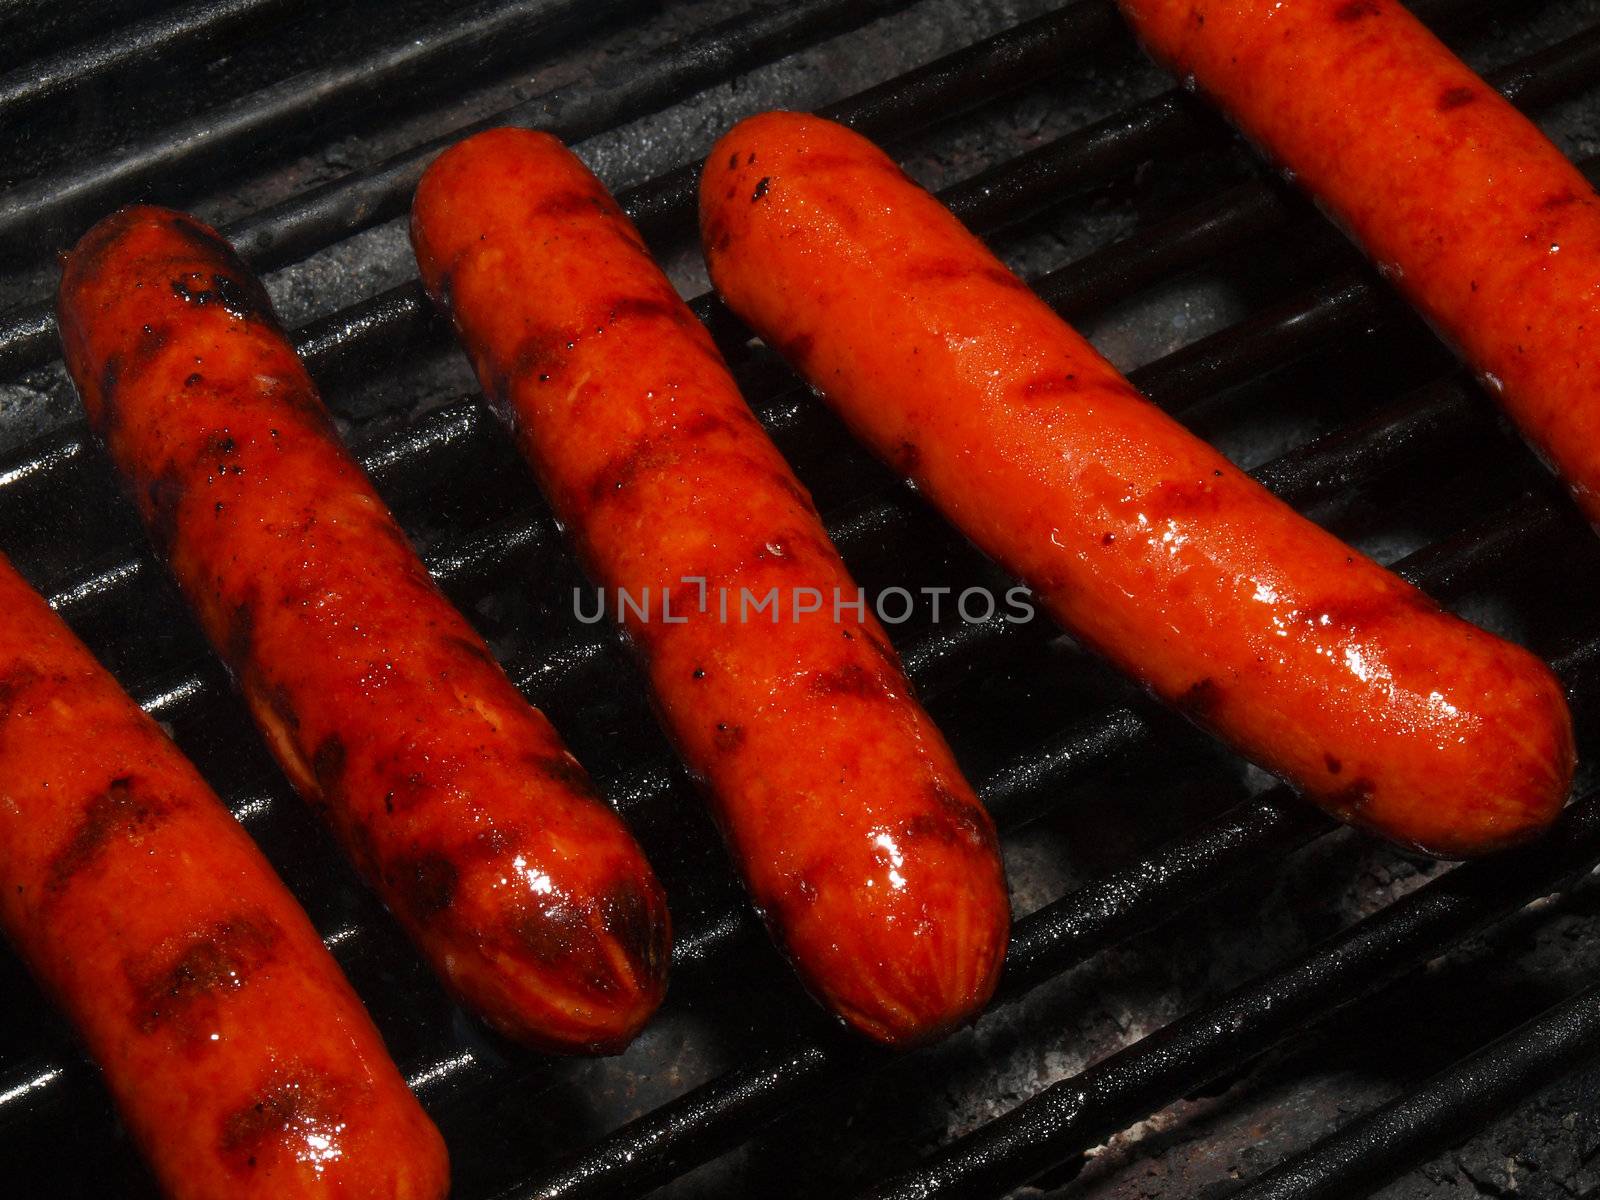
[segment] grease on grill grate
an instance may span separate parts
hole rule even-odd
[[[418,289],[394,275],[394,224],[427,148],[474,120],[548,121],[577,138],[666,254],[690,292],[704,285],[688,235],[685,162],[737,114],[778,102],[822,107],[888,143],[1108,350],[1149,392],[1292,501],[1480,621],[1518,636],[1552,659],[1572,687],[1582,729],[1592,728],[1600,627],[1578,602],[1600,579],[1600,548],[1462,375],[1306,206],[1262,172],[1207,113],[1142,65],[1105,2],[1014,5],[1015,30],[977,3],[705,3],[685,17],[625,4],[584,6],[582,26],[517,25],[511,3],[471,8],[486,29],[515,29],[547,95],[493,63],[442,51],[424,5],[396,6],[388,33],[418,33],[437,95],[471,92],[475,103],[355,118],[342,102],[374,94],[372,81],[339,83],[315,106],[274,107],[276,93],[216,89],[243,124],[210,145],[253,181],[241,191],[187,167],[176,137],[211,101],[153,86],[150,108],[126,118],[133,148],[70,167],[50,146],[83,120],[117,125],[105,89],[141,85],[142,55],[72,56],[91,32],[112,49],[149,45],[188,71],[238,42],[247,80],[329,68],[346,35],[268,0],[184,6],[106,0],[117,30],[38,25],[34,47],[54,54],[35,89],[76,106],[38,121],[31,180],[0,200],[0,242],[11,236],[0,347],[8,388],[0,425],[0,530],[6,548],[209,774],[311,912],[453,1146],[459,1196],[625,1196],[683,1176],[681,1194],[838,1194],[869,1185],[957,1133],[978,1131],[927,1178],[950,1194],[992,1194],[1041,1171],[1088,1194],[1110,1194],[1147,1169],[1147,1192],[1177,1196],[1267,1164],[1248,1153],[1266,1112],[1276,1158],[1331,1128],[1341,1097],[1367,1108],[1571,991],[1600,948],[1594,928],[1563,970],[1551,970],[1549,914],[1520,917],[1468,951],[1448,950],[1479,927],[1579,878],[1600,855],[1600,807],[1581,799],[1548,844],[1454,873],[1410,864],[1329,826],[1039,626],[906,624],[893,631],[912,673],[1004,828],[1021,917],[997,1011],[946,1045],[896,1063],[839,1037],[807,1002],[759,935],[643,701],[643,684],[615,641],[569,616],[577,572],[509,444],[475,402]],[[92,177],[96,206],[144,195],[214,204],[305,323],[298,340],[374,474],[438,574],[629,816],[667,880],[680,930],[674,990],[662,1020],[621,1060],[557,1063],[510,1050],[455,1013],[271,768],[62,397],[37,229],[75,219],[70,204],[28,214],[7,201]],[[730,355],[757,410],[815,493],[852,567],[868,588],[989,581],[994,572],[877,468],[712,299],[696,305]],[[0,1144],[33,1195],[149,1189],[67,1030],[7,958],[6,1029],[0,1036]],[[1526,6],[1439,0],[1417,8],[1454,29],[1522,105],[1581,133],[1584,90],[1600,80],[1600,9],[1585,0]],[[1545,1080],[1503,1049],[1431,1091],[1264,1184],[1262,1195],[1348,1195]],[[1365,1038],[1374,1012],[1403,1033],[1382,1040],[1402,1077],[1358,1087],[1315,1061]],[[306,146],[365,129],[376,147],[351,173],[311,181],[277,136],[294,127]],[[1238,1082],[1242,1063],[1376,987],[1442,954],[1444,985],[1411,977]],[[1593,1047],[1598,1018],[1581,997],[1522,1038],[1566,1053]],[[1144,1157],[1119,1143],[1084,1168],[1082,1153],[1157,1112]],[[287,19],[294,48],[247,44]],[[0,118],[38,102],[0,85]],[[679,104],[716,81],[754,70],[741,86]],[[1505,992],[1537,967],[1546,978],[1526,995]],[[1051,1082],[1058,1085],[1011,1117],[991,1120]],[[841,83],[889,81],[841,102]],[[324,282],[356,302],[317,305]],[[605,92],[582,85],[610,63]]]

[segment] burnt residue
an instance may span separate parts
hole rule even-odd
[[[218,1146],[224,1158],[238,1170],[254,1170],[273,1148],[292,1156],[304,1152],[304,1138],[309,1132],[332,1136],[346,1124],[349,1116],[346,1089],[323,1072],[302,1066],[278,1077],[260,1088],[250,1102],[223,1118]]]
[[[763,177],[758,181],[753,190],[751,199],[752,203],[761,201],[769,192],[771,181],[771,177]]]
[[[113,779],[87,803],[67,843],[52,859],[47,875],[47,890],[59,892],[83,871],[99,860],[114,838],[136,838],[156,826],[168,810],[168,806],[150,793],[132,776],[124,775]]]
[[[411,857],[397,860],[386,873],[386,881],[401,906],[414,919],[428,922],[448,910],[454,903],[460,880],[457,867],[449,857],[439,851],[427,851]]]
[[[241,914],[209,926],[127,969],[135,1000],[134,1023],[145,1034],[175,1023],[181,1025],[195,1005],[248,985],[253,974],[271,958],[282,933],[276,924],[262,914]]]
[[[929,793],[934,803],[935,811],[943,815],[969,844],[988,853],[998,854],[998,838],[991,818],[975,797],[958,791],[936,777],[929,785]]]
[[[264,293],[244,282],[224,274],[193,271],[172,279],[170,283],[174,295],[185,302],[199,306],[217,305],[242,322],[270,315],[270,304]]]

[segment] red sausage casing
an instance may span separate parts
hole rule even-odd
[[[1003,955],[1010,914],[992,826],[931,720],[917,703],[881,628],[863,608],[834,607],[859,595],[805,492],[748,409],[709,338],[649,256],[639,236],[598,181],[557,140],[545,135],[505,128],[477,136],[441,155],[418,187],[412,235],[425,282],[453,318],[490,398],[501,408],[596,582],[652,603],[652,616],[623,610],[666,725],[690,768],[701,777],[754,900],[812,991],[856,1029],[887,1043],[923,1041],[970,1017],[991,994]],[[781,611],[748,612],[742,602],[771,594]],[[671,622],[660,609],[664,588],[671,597]]]
[[[773,112],[736,125],[708,159],[701,182],[702,231],[713,279],[731,307],[786,356],[873,450],[916,484],[974,542],[1031,585],[1048,611],[1087,644],[1337,815],[1407,845],[1445,856],[1471,856],[1524,839],[1548,824],[1561,806],[1574,768],[1570,721],[1558,682],[1535,657],[1440,610],[1428,597],[1301,517],[1148,401],[872,143],[836,124],[806,115]]]
[[[1124,13],[1154,55],[1208,94],[1343,225],[1389,279],[1467,359],[1537,452],[1562,475],[1592,524],[1600,522],[1600,201],[1584,176],[1543,134],[1394,0],[1119,0]]]
[[[339,1197],[368,1200],[436,1200],[449,1190],[443,1141],[406,1088],[362,1006],[299,907],[251,841],[189,763],[4,559],[0,557],[0,923],[22,957],[69,1016],[102,1069],[123,1117],[167,1194],[177,1200]]]
[[[455,993],[505,1034],[549,1049],[600,1052],[624,1046],[659,1003],[666,981],[668,926],[663,895],[637,844],[593,789],[546,719],[515,691],[476,632],[439,592],[396,522],[340,441],[311,381],[280,328],[261,287],[214,232],[183,214],[147,207],[123,210],[93,228],[67,259],[58,308],[68,363],[91,418],[211,642],[228,662],[274,754],[302,793],[323,811],[354,861]]]

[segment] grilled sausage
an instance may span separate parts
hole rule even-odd
[[[443,1142],[402,1081],[369,1018],[298,905],[250,840],[194,769],[12,567],[0,557],[0,921],[19,953],[78,1028],[166,1194],[178,1200],[236,1200],[240,1197],[438,1198],[449,1190]]]
[[[845,608],[858,594],[805,491],[752,416],[706,333],[650,258],[639,236],[600,183],[554,137],[504,128],[474,137],[440,156],[420,184],[413,211],[413,240],[426,285],[453,319],[487,393],[504,414],[595,581],[656,603],[648,613],[620,605],[667,727],[687,764],[702,779],[753,899],[813,994],[854,1028],[882,1042],[901,1044],[929,1039],[972,1016],[993,990],[1007,937],[1009,910],[992,824],[912,691],[880,626],[862,609]],[[770,594],[776,608],[750,610]]]
[[[1301,517],[1151,404],[878,148],[845,128],[807,115],[772,113],[741,122],[718,144],[701,177],[701,227],[712,276],[726,301],[810,380],[853,430],[981,547],[1031,585],[1048,611],[1085,643],[1339,817],[1434,855],[1471,856],[1524,839],[1546,825],[1560,808],[1574,767],[1570,720],[1558,683],[1538,659],[1441,611],[1427,597]]]
[[[625,1045],[659,1003],[665,984],[669,934],[663,895],[640,850],[542,716],[518,695],[472,627],[437,590],[400,528],[342,445],[312,383],[275,320],[266,293],[213,231],[185,215],[144,206],[115,213],[89,232],[67,259],[58,307],[68,363],[91,418],[213,645],[230,666],[270,747],[297,788],[324,813],[352,858],[452,990],[502,1032],[537,1047],[607,1053]]]
[[[1591,523],[1600,524],[1600,311],[1594,280],[1600,257],[1600,199],[1583,176],[1536,127],[1454,55],[1396,0],[1120,0],[1123,11],[1154,56],[1199,86],[1331,213],[1446,340],[1454,344],[1540,456],[1560,473]]]

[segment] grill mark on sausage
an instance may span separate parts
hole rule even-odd
[[[729,221],[724,213],[718,209],[702,219],[701,225],[702,239],[709,252],[716,253],[724,252],[730,247],[732,237]]]
[[[547,195],[534,206],[532,214],[537,217],[555,217],[581,215],[594,211],[609,213],[610,209],[601,196],[592,189],[574,187]]]
[[[1027,285],[1009,271],[994,264],[950,256],[917,260],[907,264],[904,269],[904,276],[909,283],[934,282],[957,282],[968,279],[980,278],[1011,290],[1027,290]]]
[[[753,190],[751,198],[752,203],[758,202],[766,196],[770,188],[771,181],[771,177],[762,177],[756,184]]]
[[[1442,113],[1452,111],[1469,105],[1477,100],[1478,94],[1471,88],[1463,86],[1454,86],[1446,89],[1440,94],[1437,103],[1437,110]]]
[[[1033,377],[1019,384],[1016,389],[1024,399],[1029,400],[1044,398],[1053,398],[1081,393],[1083,385],[1075,373],[1051,373]]]
[[[270,1151],[280,1149],[291,1156],[303,1150],[306,1134],[322,1131],[326,1135],[336,1134],[346,1123],[351,1101],[347,1086],[314,1069],[302,1066],[278,1075],[256,1091],[252,1100],[222,1119],[218,1144],[223,1156],[238,1173],[254,1169]]]
[[[449,909],[454,903],[460,880],[457,867],[449,857],[438,851],[426,851],[417,855],[399,859],[392,864],[387,876],[388,884],[411,915],[422,922],[430,922]]]
[[[1374,0],[1349,0],[1334,11],[1333,20],[1337,23],[1353,23],[1366,18],[1380,15],[1382,7]]]
[[[850,696],[862,699],[886,699],[886,694],[880,678],[857,663],[848,663],[838,668],[811,673],[808,686],[810,694],[819,699],[840,696]]]
[[[659,978],[668,963],[668,923],[661,919],[658,900],[643,889],[637,879],[625,874],[617,880],[607,892],[601,904],[604,925],[632,967],[637,983]]]
[[[135,1000],[134,1024],[146,1034],[164,1026],[184,1026],[196,1003],[245,987],[254,973],[271,958],[282,931],[265,915],[241,914],[213,924],[127,968]]]
[[[168,805],[136,788],[133,776],[120,776],[111,780],[103,791],[97,794],[89,801],[65,846],[52,858],[47,875],[47,892],[63,891],[75,877],[99,860],[110,842],[118,836],[134,838],[153,829],[169,811]]]
[[[691,443],[716,432],[736,433],[736,428],[730,421],[713,413],[701,412],[687,419],[672,429],[639,438],[627,449],[616,455],[596,472],[589,486],[589,496],[592,503],[598,504],[622,491],[642,472],[652,467],[667,465],[681,458],[681,452],[673,448],[675,443]]]
[[[713,743],[718,751],[726,754],[734,751],[743,745],[746,739],[746,729],[741,725],[720,721],[715,724],[713,731]]]
[[[938,778],[929,783],[929,791],[938,811],[948,819],[956,833],[971,845],[986,852],[998,853],[998,840],[992,821],[987,812],[974,800],[960,794]]]

